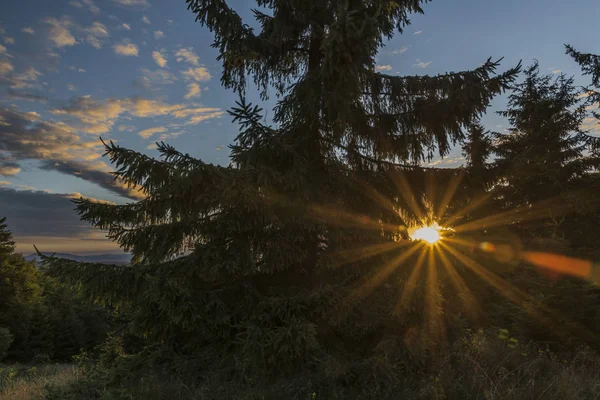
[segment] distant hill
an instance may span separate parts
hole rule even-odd
[[[56,257],[82,262],[102,263],[109,264],[118,264],[120,265],[129,264],[131,255],[127,254],[109,254],[87,255],[83,256],[64,253],[54,253]],[[35,253],[33,253],[24,257],[29,261],[33,261],[37,264],[41,263],[40,262],[40,257]],[[49,256],[54,254],[50,252],[43,252],[43,254]]]

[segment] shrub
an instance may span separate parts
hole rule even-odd
[[[0,327],[0,361],[5,357],[8,350],[12,344],[14,338],[9,329],[4,327]]]

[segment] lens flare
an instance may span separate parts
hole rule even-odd
[[[413,240],[422,240],[427,242],[433,244],[440,240],[441,236],[439,231],[439,227],[435,226],[427,226],[416,229],[410,235]]]

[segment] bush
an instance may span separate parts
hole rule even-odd
[[[51,361],[51,359],[49,355],[45,353],[39,353],[41,354],[36,354],[32,359],[32,364],[40,365],[41,364],[49,364]]]
[[[0,361],[5,357],[8,350],[12,344],[14,339],[14,338],[9,329],[4,327],[0,327]]]

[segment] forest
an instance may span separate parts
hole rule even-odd
[[[579,67],[588,84],[582,88],[567,74],[543,73],[549,65],[507,65],[498,57],[470,70],[435,75],[391,76],[375,69],[375,56],[386,40],[405,31],[411,14],[422,13],[422,0],[330,1],[259,0],[254,16],[261,29],[252,28],[223,0],[185,0],[199,24],[212,33],[222,66],[221,85],[240,96],[228,113],[239,128],[227,166],[207,163],[160,141],[160,158],[153,158],[110,141],[103,143],[116,179],[143,194],[143,200],[118,205],[81,198],[74,200],[74,212],[132,254],[130,265],[85,263],[39,254],[44,262],[39,268],[16,253],[10,231],[0,218],[0,397],[11,390],[49,366],[68,365],[68,382],[43,381],[40,397],[52,399],[594,399],[600,394],[600,138],[587,127],[600,122],[600,56],[566,44],[563,49]],[[440,168],[427,163],[459,148],[466,162],[457,168]],[[496,111],[511,124],[506,132],[497,132],[481,123],[482,115]],[[258,90],[262,100],[276,99],[274,109],[266,111],[247,100],[246,90]],[[489,109],[497,96],[508,96],[505,110]]]

